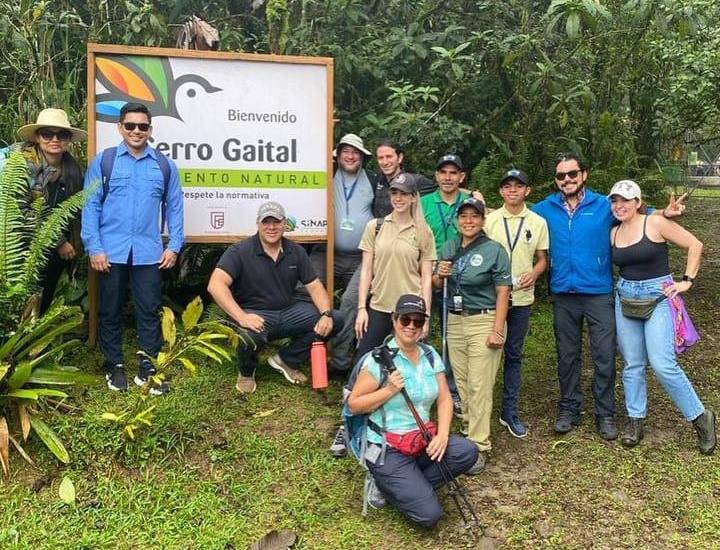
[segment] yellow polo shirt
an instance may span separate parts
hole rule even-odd
[[[549,240],[547,224],[543,218],[530,210],[525,206],[519,214],[515,215],[507,211],[504,206],[488,214],[486,219],[485,230],[488,237],[502,244],[510,257],[513,282],[512,299],[512,305],[531,305],[534,301],[534,287],[526,290],[516,290],[517,279],[523,274],[532,270],[536,250],[549,250]]]
[[[428,227],[417,228],[414,223],[401,227],[395,222],[391,214],[385,217],[376,239],[376,219],[370,220],[366,226],[359,246],[360,250],[373,253],[373,273],[370,291],[371,295],[370,305],[374,310],[388,313],[392,312],[400,296],[407,294],[422,295],[420,269],[421,263],[427,260],[432,261],[437,260],[433,234]]]

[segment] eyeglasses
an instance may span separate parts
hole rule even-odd
[[[151,125],[147,123],[141,123],[125,122],[121,124],[126,131],[131,132],[138,128],[142,132],[146,132],[150,129]]]
[[[423,327],[426,321],[424,317],[413,316],[407,315],[401,315],[398,319],[402,327],[408,327],[411,323],[415,329],[419,329]]]
[[[563,181],[566,177],[571,177],[569,178],[574,179],[584,170],[570,170],[572,171],[564,172],[556,172],[555,175],[555,179],[559,181]]]
[[[71,139],[72,135],[71,131],[65,130],[54,130],[47,128],[43,128],[38,131],[38,135],[45,140],[50,141],[55,138],[61,141],[67,141]]]

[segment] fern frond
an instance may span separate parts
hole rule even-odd
[[[28,290],[32,290],[37,283],[40,271],[45,265],[50,252],[62,235],[64,230],[84,204],[86,197],[86,192],[80,192],[67,199],[51,210],[48,216],[41,221],[30,241],[30,245],[24,266],[21,282]]]
[[[19,152],[11,152],[8,157],[0,174],[0,285],[12,286],[20,278],[26,255],[26,249],[27,223],[28,180],[26,158]]]

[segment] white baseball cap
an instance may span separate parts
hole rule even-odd
[[[641,189],[637,183],[631,180],[622,180],[615,183],[608,195],[609,199],[614,195],[620,196],[627,200],[636,199],[641,200]]]

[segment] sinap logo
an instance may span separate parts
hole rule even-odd
[[[288,215],[287,217],[286,215],[286,222],[285,231],[287,232],[291,232],[295,230],[297,226],[297,219],[293,216]]]

